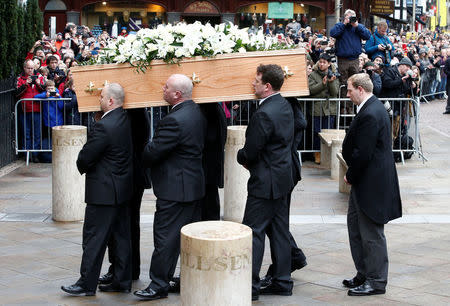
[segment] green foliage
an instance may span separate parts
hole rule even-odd
[[[7,64],[8,58],[7,56],[8,52],[8,33],[5,29],[7,28],[8,12],[6,11],[7,1],[0,1],[0,29],[2,29],[0,32],[0,79],[3,79],[9,76],[7,70],[8,72],[8,62]]]
[[[41,39],[43,24],[43,16],[38,4],[38,0],[28,0],[26,6],[19,5],[17,0],[0,0],[0,7],[0,39],[0,79],[4,79],[14,75],[19,74],[22,70],[24,59],[36,40]]]

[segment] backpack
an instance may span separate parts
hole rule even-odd
[[[398,149],[405,150],[414,150],[414,145],[413,147],[414,140],[413,138],[407,135],[401,135],[394,140],[394,144],[393,149],[398,150]],[[400,152],[395,152],[393,153],[395,162],[400,162],[402,161]],[[404,159],[406,160],[411,158],[414,152],[409,152],[409,151],[403,153]]]

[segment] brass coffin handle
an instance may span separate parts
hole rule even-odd
[[[284,69],[284,77],[287,78],[295,74],[289,70],[288,66],[285,66]]]
[[[195,86],[195,84],[199,84],[201,81],[202,80],[198,77],[199,76],[195,74],[195,71],[192,75],[191,80],[192,78],[192,82]]]
[[[92,94],[93,93],[96,91],[101,91],[105,86],[109,84],[109,83],[106,79],[104,83],[103,82],[103,87],[97,88],[95,88],[95,85],[93,81],[90,81],[85,90],[85,92],[88,92]]]

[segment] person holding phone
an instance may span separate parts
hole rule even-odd
[[[349,77],[354,74],[358,73],[359,67],[359,56],[362,52],[362,40],[368,40],[371,36],[370,31],[363,25],[358,23],[356,14],[353,10],[347,9],[344,14],[344,21],[336,24],[330,31],[330,36],[336,39],[336,54],[338,58],[338,69],[341,76],[340,78],[341,84],[346,84]],[[346,92],[343,93],[344,97]]]

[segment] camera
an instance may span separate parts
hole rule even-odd
[[[328,46],[328,41],[326,40],[322,40],[320,43],[320,45],[326,46],[327,44]]]
[[[356,16],[352,16],[349,18],[349,22],[352,23],[358,22],[357,21],[357,17]]]
[[[56,91],[51,91],[50,93],[49,91],[49,96],[53,97],[56,96]]]
[[[337,79],[338,77],[339,79],[340,75],[338,71],[333,72],[332,67],[331,69],[331,65],[328,69],[327,74],[327,78],[330,79],[334,76],[336,76]]]
[[[412,78],[413,78],[414,72],[410,69],[408,70],[407,70],[406,74],[410,76]]]
[[[38,75],[31,75],[30,77],[32,81],[32,82],[36,82],[36,81],[38,77]]]

